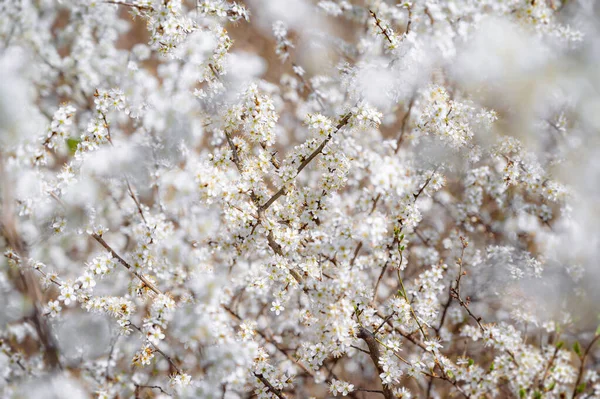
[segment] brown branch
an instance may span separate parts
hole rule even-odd
[[[438,336],[440,331],[444,324],[447,313],[452,301],[452,295],[451,288],[450,286],[449,292],[448,299],[445,305],[444,306],[441,319],[439,324],[437,328],[434,328]]]
[[[389,261],[385,263],[375,285],[374,290],[373,299],[372,301],[374,304],[377,298],[378,288],[383,277],[388,267],[389,263]]]
[[[178,374],[184,374],[181,370],[177,365],[172,358],[163,351],[156,345],[150,341],[147,341],[151,344],[155,351],[165,358],[173,368],[174,369],[175,369]],[[146,336],[145,335],[141,329],[139,327],[132,323],[129,324],[136,329],[144,338]]]
[[[396,311],[392,311],[392,313],[385,318],[380,324],[373,332],[374,335],[377,334],[378,331],[394,316],[395,312]]]
[[[103,3],[116,5],[139,9],[140,10],[149,11],[153,11],[152,7],[123,2],[112,0],[104,0]]]
[[[423,185],[416,194],[413,194],[415,202],[423,192],[428,185],[439,168],[440,167],[439,165],[435,167],[432,173]]]
[[[319,155],[324,148],[333,137],[334,133],[335,134],[348,123],[351,116],[350,112],[346,113],[337,125],[333,132],[330,133],[324,140],[300,165],[297,169],[296,176],[318,155]],[[281,187],[266,203],[259,208],[259,212],[262,212],[266,210],[279,198],[285,194],[285,187]]]
[[[385,396],[385,395],[384,391],[380,390],[367,389],[363,388],[355,388],[354,391],[368,392],[371,393],[377,393],[381,394]]]
[[[369,10],[370,15],[375,19],[376,26],[378,27],[383,35],[385,35],[386,38],[390,44],[393,44],[393,42],[389,35],[388,36],[387,30],[382,27],[381,22],[381,21],[372,10]]]
[[[157,389],[162,393],[168,396],[173,396],[170,394],[161,387],[157,385],[143,385],[135,384],[135,387],[138,388]]]
[[[4,161],[0,151],[0,178],[2,193],[2,201],[0,208],[0,232],[6,240],[10,248],[15,251],[20,260],[19,274],[21,285],[20,289],[25,296],[30,299],[32,303],[33,313],[31,317],[41,345],[44,349],[44,361],[53,369],[63,369],[60,362],[58,345],[51,332],[50,329],[43,316],[42,302],[43,298],[40,286],[38,280],[34,276],[32,270],[25,269],[23,262],[26,262],[29,257],[27,245],[19,232],[16,215],[14,208],[14,199],[12,193],[12,185],[9,181],[8,176],[4,169]]]
[[[230,133],[226,131],[225,133],[228,144],[232,152],[232,159],[241,176],[243,171],[242,162],[237,148],[234,143]],[[253,191],[250,191],[249,196],[252,201],[257,208],[257,222],[253,229],[251,235],[254,231],[254,228],[258,226],[264,215],[264,210],[260,205],[260,200]],[[267,234],[267,241],[269,246],[277,255],[284,256],[281,246],[275,241],[273,232],[269,230]],[[295,270],[290,268],[288,269],[290,273],[299,284],[301,284],[303,280],[301,275]]]
[[[148,224],[143,212],[141,205],[130,184],[128,179],[126,177],[125,179],[126,183],[129,193],[130,196],[133,200],[142,219],[146,225],[147,226],[149,225]]]
[[[350,112],[343,116],[333,132],[329,134],[327,138],[313,151],[310,156],[301,163],[297,170],[297,175],[318,155],[337,132],[348,123],[351,116]],[[252,201],[257,208],[258,218],[258,223],[262,219],[265,211],[279,198],[285,194],[285,187],[281,187],[265,204],[261,206],[258,198],[253,191],[249,194]],[[228,144],[232,152],[232,159],[241,175],[243,169],[240,157],[237,148],[234,143],[229,132],[225,132]],[[267,236],[267,240],[268,244],[275,253],[281,256],[284,256],[281,246],[276,242],[272,231],[268,231]],[[300,285],[303,281],[302,276],[296,270],[289,268],[289,272]]]
[[[557,345],[551,358],[545,368],[542,377],[538,386],[542,390],[544,386],[544,383],[549,373],[551,367],[555,360],[559,350],[560,350],[560,346]]]
[[[381,193],[377,195],[373,201],[373,204],[371,209],[369,213],[369,215],[372,215],[376,209],[379,201],[382,195],[381,196]]]
[[[435,24],[435,20],[432,15],[431,12],[428,7],[425,7],[424,13],[425,11],[425,13],[428,17],[430,21],[431,25],[433,25]]]
[[[351,345],[349,346],[359,351],[367,354],[370,355],[370,352],[359,347],[354,345]]]
[[[262,374],[259,374],[255,372],[254,375],[267,387],[269,391],[275,395],[280,399],[285,399],[285,397],[281,391],[273,386]]]
[[[411,6],[408,6],[407,8],[408,16],[408,20],[406,29],[405,34],[408,34],[410,31],[411,26],[412,22],[412,10]]]
[[[572,399],[575,399],[579,393],[579,388],[580,382],[583,376],[585,364],[590,351],[593,346],[600,338],[600,334],[596,334],[586,348],[583,355],[580,356],[580,365],[576,382],[573,390]]]
[[[457,264],[459,265],[459,273],[456,280],[456,284],[454,288],[451,288],[451,293],[452,297],[458,301],[461,306],[466,310],[470,317],[474,319],[483,333],[486,331],[481,322],[482,318],[474,315],[470,309],[468,303],[469,299],[467,296],[467,302],[461,298],[461,277],[467,273],[463,271],[463,262],[464,252],[468,245],[468,243],[465,238],[461,236],[460,238],[462,247],[460,256],[457,260]]]
[[[413,95],[408,105],[408,108],[402,119],[401,128],[400,134],[396,142],[396,148],[394,152],[396,154],[397,154],[402,144],[406,130],[408,120],[410,116],[415,99],[416,95]]]
[[[350,268],[352,268],[353,267],[357,257],[363,245],[362,241],[360,242],[359,242],[354,252],[353,257],[350,262]]]
[[[469,398],[470,398],[470,395],[469,395],[459,386],[457,382],[452,380],[447,376],[444,374],[444,370],[441,367],[439,363],[435,363],[441,369],[442,373],[441,375],[432,374],[426,373],[428,372],[421,371],[422,374],[431,378],[432,379],[440,379],[448,382],[454,386],[464,397]]]
[[[107,361],[105,380],[108,383],[110,379],[110,365],[114,351],[116,345],[119,337],[121,335],[116,335],[116,336],[111,346],[108,356]]]
[[[427,351],[426,345],[422,342],[416,338],[415,338],[410,334],[403,330],[399,327],[395,327],[391,321],[392,320],[388,320],[386,323],[392,328],[399,334],[408,340],[415,345],[421,348],[422,349]],[[387,318],[382,313],[378,311],[377,316],[384,320]]]
[[[365,341],[369,349],[369,354],[374,365],[377,371],[378,375],[379,375],[385,372],[379,362],[381,356],[378,344],[375,337],[372,332],[361,326],[358,333],[357,337]],[[394,395],[391,389],[385,384],[382,381],[383,394],[386,399],[393,399]]]
[[[293,70],[296,75],[302,82],[306,88],[307,88],[315,94],[315,97],[317,101],[324,111],[326,108],[321,98],[322,95],[316,90],[314,88],[304,77],[303,75],[298,73],[295,68]],[[292,62],[292,66],[294,67],[298,67],[297,63]]]
[[[155,285],[144,276],[136,271],[113,249],[106,242],[100,235],[93,233],[89,235],[93,238],[112,254],[113,257],[115,258],[127,269],[136,277],[141,281],[151,290],[158,295],[163,294]],[[50,192],[50,196],[56,200],[64,209],[66,206],[62,200],[54,193]]]
[[[93,233],[90,236],[93,238],[112,254],[112,256],[116,259],[135,276],[141,281],[151,290],[158,295],[163,294],[156,286],[143,275],[134,270],[116,251],[112,249],[100,235]]]

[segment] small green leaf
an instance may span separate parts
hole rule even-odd
[[[534,393],[534,399],[541,399],[542,397],[542,396],[541,392],[536,390]]]
[[[552,391],[556,385],[556,381],[553,381],[549,387],[545,389],[547,390],[545,391]]]
[[[447,373],[448,377],[450,378],[454,378],[454,375],[452,371],[448,370]]]
[[[584,383],[586,382],[579,384],[576,389],[577,393],[581,393],[585,391],[586,387],[586,383]]]
[[[400,247],[400,251],[404,251],[405,250],[405,246],[403,245],[401,246]]]
[[[576,341],[573,346],[573,349],[576,354],[580,357],[582,356],[581,348],[579,343],[580,342]]]
[[[468,366],[472,366],[474,364],[474,360],[473,359],[469,359],[468,362]]]
[[[598,335],[600,335],[600,325],[599,325],[595,332],[596,337]]]
[[[557,343],[556,347],[557,349],[561,349],[564,345],[564,341],[561,341]]]
[[[494,363],[491,363],[489,370],[490,372],[494,370],[495,366],[494,368]]]
[[[522,387],[519,391],[519,394],[520,398],[525,398],[526,396],[526,390],[523,388]]]
[[[68,147],[71,154],[73,154],[76,152],[78,145],[81,141],[80,139],[72,138],[67,138],[66,141]]]

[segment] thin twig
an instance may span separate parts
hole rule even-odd
[[[254,375],[266,386],[269,391],[275,395],[280,399],[285,399],[285,397],[281,391],[273,386],[263,375],[255,372]]]
[[[161,387],[157,385],[143,385],[135,384],[136,388],[142,388],[153,389],[157,389],[162,393],[168,396],[173,396],[170,394]]]
[[[337,132],[347,124],[352,114],[349,112],[345,114],[337,125],[333,132],[331,132],[317,148],[303,161],[297,169],[296,174],[297,175],[318,155],[319,155],[324,148]],[[264,211],[270,207],[278,198],[285,194],[285,187],[281,187],[265,204],[260,207],[260,211]]]
[[[111,4],[116,5],[139,9],[139,10],[152,11],[152,7],[140,5],[129,3],[112,0],[104,0],[103,2],[107,4]]]
[[[153,343],[149,341],[155,351],[165,358],[173,368],[174,369],[175,369],[178,374],[183,374],[182,370],[179,368],[172,358],[163,351],[156,345]],[[145,335],[141,329],[139,327],[132,323],[129,324],[138,331],[141,335],[145,337]]]
[[[593,345],[600,339],[600,334],[596,334],[586,348],[583,355],[580,356],[580,365],[576,382],[573,390],[572,399],[575,399],[579,393],[579,388],[580,382],[583,376],[584,371],[585,363]]]
[[[112,254],[112,256],[116,259],[135,276],[140,280],[151,290],[158,295],[162,295],[163,293],[149,280],[143,275],[134,270],[116,251],[112,249],[100,235],[93,233],[92,232],[91,237],[93,238]]]
[[[373,301],[372,299],[373,304],[375,302],[377,298],[378,288],[383,277],[388,267],[389,263],[389,262],[390,261],[386,262],[382,269],[381,273],[380,273],[375,286],[374,288]]]
[[[388,33],[387,34],[387,30],[383,28],[382,24],[381,26],[381,21],[372,10],[369,10],[370,15],[375,19],[376,26],[380,29],[381,32],[386,38],[390,44],[393,44],[393,42]]]

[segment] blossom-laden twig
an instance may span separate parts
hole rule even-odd
[[[380,354],[379,345],[376,340],[372,332],[363,327],[360,327],[358,332],[357,337],[365,341],[369,349],[369,354],[378,374],[382,374],[384,371],[380,364],[380,360],[381,356]],[[383,394],[386,399],[393,399],[394,395],[388,386],[382,382],[383,390]]]
[[[55,396],[64,394],[62,379],[97,397],[203,396],[282,398],[320,396],[327,389],[332,396],[435,397],[569,397],[577,399],[600,392],[592,355],[599,336],[587,333],[575,313],[587,294],[593,252],[569,244],[573,232],[590,231],[577,215],[593,217],[592,197],[564,177],[581,175],[575,164],[593,171],[597,143],[589,140],[589,121],[576,98],[595,104],[598,96],[580,90],[591,77],[588,39],[569,25],[571,15],[589,19],[575,3],[564,16],[554,1],[476,2],[467,7],[408,1],[374,2],[320,1],[279,9],[271,38],[264,34],[263,18],[253,18],[241,3],[231,0],[109,0],[96,2],[23,2],[5,9],[0,21],[0,77],[1,239],[7,267],[0,267],[0,298],[6,302],[6,325],[0,329],[0,353],[9,358],[0,397],[31,395],[31,386]],[[108,316],[118,324],[119,338],[93,340],[103,332],[86,336],[81,362],[68,362],[69,372],[45,384],[60,362],[73,344],[66,327]],[[561,295],[560,322],[543,297],[529,295],[522,287],[545,276],[548,262],[575,295]],[[556,81],[570,81],[574,70],[581,85],[554,85],[524,66],[541,62]],[[515,107],[514,82],[530,89],[529,105]],[[476,310],[466,289],[466,277],[477,286]],[[587,343],[566,350],[560,338]],[[538,102],[540,84],[554,93]],[[536,48],[553,48],[553,58],[535,53]],[[275,66],[265,62],[274,54],[284,62]],[[499,273],[499,284],[480,284]],[[132,29],[140,18],[148,33]],[[567,58],[574,63],[567,74],[561,64]],[[516,121],[527,121],[527,129],[514,129]]]

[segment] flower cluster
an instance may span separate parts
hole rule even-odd
[[[480,126],[480,130],[487,128],[493,122],[497,119],[496,115],[492,112],[483,110],[478,114],[473,106],[465,102],[450,100],[450,97],[443,87],[435,86],[429,89],[425,95],[423,108],[421,112],[419,123],[419,129],[426,134],[432,134],[436,136],[447,145],[454,149],[459,149],[470,144],[473,134],[473,124],[478,123],[484,126]]]
[[[549,1],[335,1],[117,0],[113,1],[17,1],[0,5],[0,249],[4,255],[0,260],[0,397],[139,398],[149,397],[274,399],[334,396],[400,398],[600,398],[600,332],[597,328],[598,191],[600,146],[598,139],[597,40],[600,25],[586,2]]]
[[[288,37],[288,29],[286,25],[283,21],[277,21],[273,23],[272,29],[277,42],[277,45],[275,51],[279,58],[284,62],[290,57],[290,49],[294,47],[293,43],[291,41]]]
[[[330,393],[334,394],[332,395],[336,397],[338,393],[342,395],[342,396],[346,396],[350,393],[354,391],[354,385],[344,381],[341,381],[333,379],[330,384],[329,389]]]

